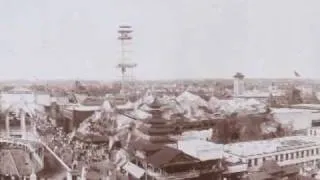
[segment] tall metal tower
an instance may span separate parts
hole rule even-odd
[[[131,62],[131,60],[129,57],[130,50],[129,52],[128,47],[129,46],[132,39],[131,33],[133,32],[132,27],[128,25],[120,25],[119,28],[118,32],[119,34],[118,39],[120,40],[121,44],[121,56],[120,61],[117,66],[117,68],[120,68],[122,77],[121,86],[121,91],[125,91],[123,90],[126,89],[129,84],[133,82],[133,69],[138,65],[135,63]]]

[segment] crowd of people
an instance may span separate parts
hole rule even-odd
[[[74,169],[78,169],[84,166],[88,167],[92,164],[98,162],[103,161],[108,159],[108,143],[101,143],[97,144],[84,142],[79,140],[74,137],[75,133],[71,133],[67,134],[60,128],[54,127],[48,119],[46,120],[43,118],[38,118],[36,122],[36,128],[41,140],[53,150],[70,168]]]

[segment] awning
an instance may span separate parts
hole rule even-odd
[[[144,175],[145,171],[145,170],[130,162],[129,162],[123,166],[123,169],[127,171],[130,174],[134,176],[134,177],[139,179]]]

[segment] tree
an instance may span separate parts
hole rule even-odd
[[[237,116],[235,115],[237,114],[233,114],[218,123],[216,131],[217,133],[214,135],[212,135],[217,137],[217,141],[223,143],[229,143],[233,141],[239,140],[240,136],[240,129]],[[213,139],[215,138],[214,136]]]
[[[291,88],[287,90],[286,95],[287,100],[289,105],[296,104],[304,103],[303,102],[303,100],[301,95],[301,91],[295,87],[291,87]]]
[[[315,92],[310,93],[312,94],[308,94],[304,96],[303,97],[303,103],[310,104],[316,104],[320,103],[318,98]]]
[[[281,125],[280,123],[277,127],[276,134],[277,137],[283,137],[285,134],[285,130]]]

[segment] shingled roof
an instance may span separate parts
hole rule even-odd
[[[181,155],[183,155],[184,159],[183,157],[181,160],[188,162],[192,162],[200,161],[192,157],[177,149],[171,147],[165,146],[164,147],[155,153],[148,157],[147,157],[146,161],[154,167],[158,168],[170,163],[171,162],[177,157]],[[179,160],[180,162],[180,158]]]

